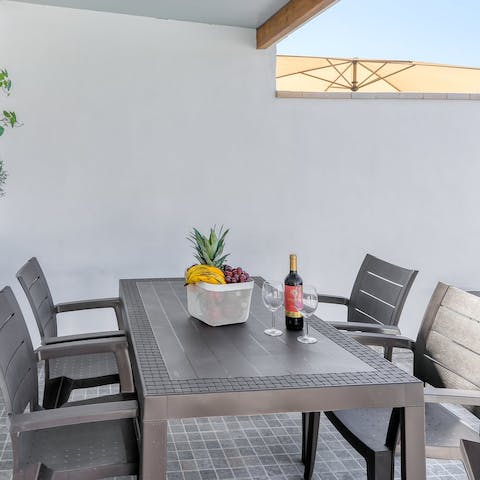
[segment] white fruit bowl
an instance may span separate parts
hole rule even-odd
[[[219,326],[232,324],[243,323],[248,319],[249,314],[254,281],[249,282],[219,285],[200,282],[193,284],[187,286],[187,306],[189,314],[193,317],[198,319],[211,326]]]

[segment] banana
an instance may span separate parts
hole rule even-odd
[[[225,279],[215,274],[191,274],[186,280],[186,284],[191,284],[199,282],[203,282],[215,284],[224,284],[226,283]]]
[[[223,271],[215,266],[200,264],[199,265],[195,265],[189,268],[187,272],[214,272],[218,274],[223,275]]]
[[[224,284],[226,283],[224,274],[222,270],[214,266],[199,264],[201,265],[195,265],[191,267],[187,270],[185,275],[186,285],[199,282],[204,282],[214,284]]]
[[[188,278],[194,275],[216,275],[223,279],[224,276],[223,271],[217,268],[217,267],[206,265],[196,265],[189,268],[186,273],[186,278]]]
[[[224,277],[225,276],[220,276],[219,274],[212,272],[205,272],[203,273],[195,273],[191,275],[188,279],[189,284],[190,283],[194,283],[202,281],[205,282],[209,283],[218,284],[226,283]]]
[[[196,282],[203,282],[215,284],[221,284],[221,280],[218,277],[209,275],[200,275],[192,279]]]
[[[218,275],[223,275],[223,271],[216,267],[207,265],[199,264],[201,265],[195,265],[191,267],[187,270],[186,274],[189,275],[196,273],[200,274],[203,273],[211,273],[209,272],[220,274]]]

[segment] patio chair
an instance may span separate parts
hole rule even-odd
[[[117,371],[116,378],[120,385],[121,393],[134,393],[133,379],[126,337],[114,337],[112,338],[96,338],[73,342],[66,342],[44,345],[37,349],[36,353],[38,361],[44,360],[46,371],[53,363],[55,372],[60,372],[59,376],[45,376],[45,382],[43,400],[43,407],[49,409],[56,408],[66,404],[73,389],[84,388],[100,384],[97,379],[87,378],[70,378],[64,373],[72,364],[88,365],[90,359],[107,354],[112,356]],[[5,287],[0,293],[0,323],[0,338],[4,343],[8,337],[8,330],[5,330],[7,325],[25,325],[25,319],[10,287]],[[25,344],[21,349],[27,349],[32,358],[34,358],[33,348],[25,326]],[[122,396],[114,395],[97,398],[93,401],[103,401],[114,400],[123,398]],[[0,347],[0,357],[7,354]],[[36,375],[37,369],[36,365],[33,373]]]
[[[403,268],[367,254],[358,273],[349,298],[329,295],[318,295],[319,303],[326,303],[343,305],[348,307],[347,322],[328,322],[334,327],[341,330],[396,334],[401,333],[397,326],[404,304],[418,271]]]
[[[136,429],[138,408],[136,400],[96,403],[92,400],[68,403],[66,407],[53,410],[41,410],[38,403],[38,377],[35,356],[26,324],[11,289],[7,287],[0,291],[0,385],[9,421],[13,455],[13,480],[30,480],[91,479],[138,474],[138,452]],[[40,355],[53,356],[57,347],[62,355],[65,344],[40,346],[36,353]],[[85,346],[100,340],[84,340]]]
[[[448,459],[460,459],[460,439],[478,442],[480,433],[471,429],[441,403],[452,403],[468,406],[476,416],[480,415],[480,387],[480,297],[439,282],[427,307],[416,341],[397,335],[366,333],[354,333],[350,335],[364,345],[411,349],[414,353],[414,375],[430,386],[425,389],[426,437],[426,457]],[[388,409],[357,409],[325,413],[327,417],[347,441],[364,457],[367,463],[367,476],[369,480],[393,479],[394,457],[398,436],[400,411]],[[310,478],[315,460],[319,415],[309,413],[305,423],[306,430],[303,457],[306,464],[306,478]]]
[[[119,297],[109,298],[93,299],[54,304],[50,290],[44,274],[36,257],[32,257],[21,268],[16,275],[24,291],[31,306],[41,336],[42,344],[57,343],[75,340],[81,340],[95,338],[101,338],[125,335],[122,324],[122,318],[120,301]],[[57,314],[61,313],[94,309],[103,309],[110,308],[114,310],[119,330],[99,332],[91,332],[78,335],[64,336],[57,336]]]
[[[462,458],[469,480],[480,480],[480,443],[470,441],[462,439],[460,445],[462,456]]]
[[[84,333],[76,335],[58,336],[57,331],[57,314],[67,312],[90,309],[105,308],[113,308],[120,328],[122,324],[122,319],[119,298],[109,298],[54,304],[46,279],[37,259],[33,256],[17,273],[17,277],[29,301],[40,333],[42,345],[48,345],[65,343],[71,345],[76,342],[97,339],[100,343],[107,344],[110,340],[119,339],[122,343],[126,339],[124,330]],[[88,355],[72,355],[62,358],[46,359],[45,366],[45,382],[52,386],[57,384],[62,394],[60,399],[53,398],[47,395],[44,399],[44,408],[52,408],[59,402],[64,404],[73,389],[94,387],[118,383],[120,379],[116,359],[112,352],[106,350]]]

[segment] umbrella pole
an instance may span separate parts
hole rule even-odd
[[[353,59],[352,66],[353,73],[352,84],[351,90],[355,92],[356,91],[358,90],[357,71],[357,65],[358,61],[357,59]]]

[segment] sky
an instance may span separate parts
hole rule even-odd
[[[277,45],[277,54],[295,55],[408,60],[480,67],[480,0],[340,0],[338,3],[293,33]]]

